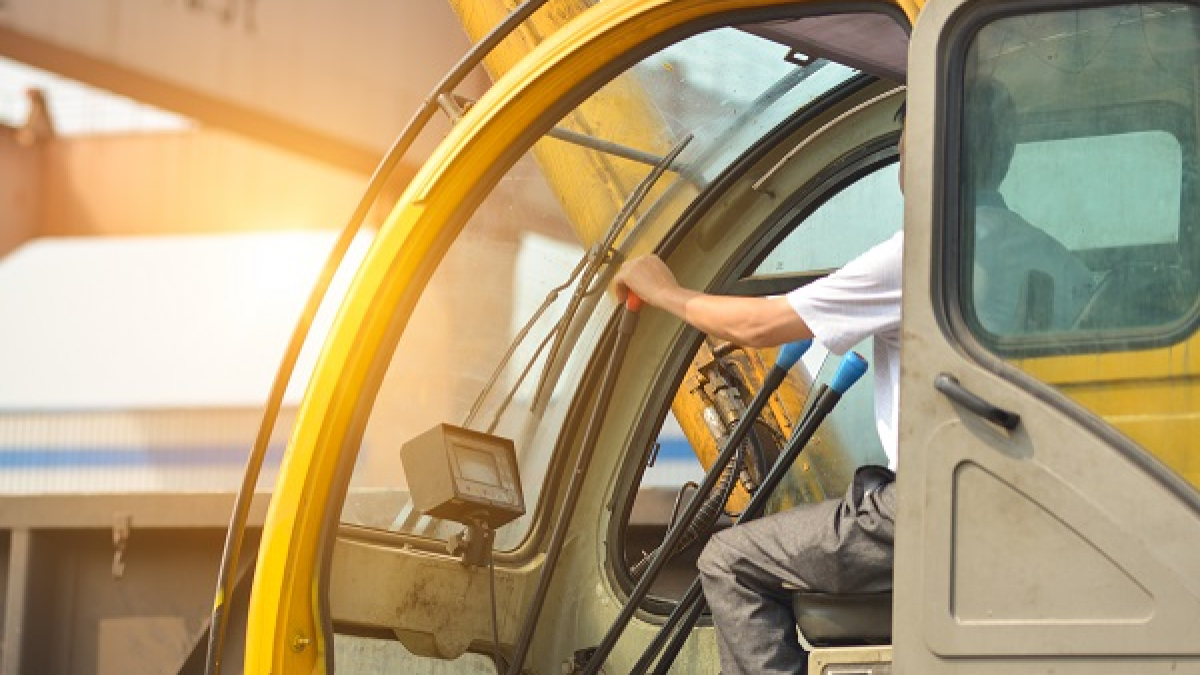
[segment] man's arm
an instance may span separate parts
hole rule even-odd
[[[710,295],[682,287],[662,260],[652,254],[627,261],[614,277],[614,292],[622,302],[631,290],[646,303],[667,311],[703,332],[743,346],[761,348],[814,337],[811,330],[784,297],[765,298]]]

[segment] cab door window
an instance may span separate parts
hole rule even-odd
[[[958,183],[960,232],[951,224],[948,235],[959,243],[958,304],[972,337],[995,355],[1047,383],[1105,419],[1199,485],[1200,463],[1186,447],[1199,429],[1185,382],[1195,376],[1196,362],[1186,356],[1193,347],[1197,319],[1196,146],[1200,11],[1184,3],[1119,5],[993,19],[982,26],[967,46],[962,86]]]

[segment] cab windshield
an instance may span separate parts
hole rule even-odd
[[[571,399],[599,340],[603,321],[586,321],[598,305],[605,309],[596,316],[611,316],[611,301],[604,292],[615,256],[646,236],[657,242],[700,193],[750,147],[780,123],[860,73],[855,68],[798,53],[791,47],[741,28],[722,28],[693,36],[649,56],[605,85],[555,124],[500,179],[479,206],[431,278],[396,349],[369,420],[342,515],[343,523],[439,539],[455,534],[462,526],[422,516],[411,507],[399,450],[404,442],[443,422],[506,436],[516,443],[527,514],[497,531],[497,550],[512,550],[526,537]]]

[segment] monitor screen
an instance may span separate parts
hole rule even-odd
[[[477,450],[459,445],[456,450],[457,459],[461,477],[466,480],[493,486],[501,486],[500,472],[495,457],[492,453]]]

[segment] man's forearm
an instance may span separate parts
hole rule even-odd
[[[682,299],[682,313],[677,315],[685,321],[705,333],[748,347],[764,347],[775,346],[790,341],[813,337],[810,329],[783,298],[769,298],[722,296],[691,292]]]

